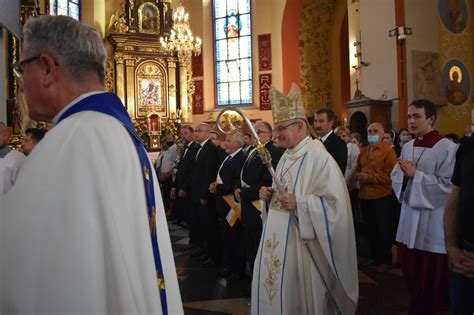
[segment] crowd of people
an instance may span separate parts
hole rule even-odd
[[[306,119],[299,89],[294,84],[287,96],[270,88],[273,122],[257,121],[254,126],[260,141],[270,154],[274,175],[265,166],[250,134],[233,133],[221,142],[221,135],[205,123],[181,126],[179,140],[168,134],[154,169],[121,101],[115,94],[104,92],[106,54],[102,38],[94,29],[65,16],[43,16],[29,20],[24,26],[21,59],[15,66],[15,74],[27,101],[30,117],[35,120],[53,121],[54,127],[46,134],[37,130],[28,130],[23,145],[24,155],[8,146],[6,124],[0,123],[0,307],[3,313],[114,313],[182,314],[183,309],[165,214],[189,229],[188,254],[203,265],[219,268],[219,275],[232,281],[248,274],[252,276],[251,301],[252,313],[333,314],[338,307],[350,314],[355,312],[359,295],[355,227],[352,210],[360,209],[366,222],[372,260],[378,272],[386,272],[392,265],[392,245],[396,240],[398,260],[409,291],[409,314],[434,314],[448,308],[448,286],[451,294],[451,308],[456,315],[474,313],[474,253],[473,168],[474,140],[472,128],[467,130],[459,146],[433,129],[437,117],[436,108],[429,100],[415,100],[407,110],[408,128],[395,133],[376,121],[367,126],[367,140],[342,125],[335,129],[336,117],[331,109],[318,109],[312,126]]]
[[[335,127],[335,116],[331,109],[320,109],[316,112],[313,128],[315,135],[333,158],[344,177],[353,213],[360,211],[365,222],[372,261],[378,272],[385,272],[395,267],[394,262],[398,261],[407,282],[409,293],[410,314],[431,314],[448,308],[448,259],[443,220],[445,209],[453,184],[460,186],[461,175],[451,183],[458,144],[433,130],[433,125],[437,117],[435,105],[426,100],[412,102],[408,112],[409,129],[402,128],[398,133],[392,130],[386,130],[382,124],[374,122],[367,127],[368,139],[362,139],[360,135],[343,126]],[[258,247],[262,237],[262,209],[259,194],[261,187],[272,187],[272,179],[252,144],[241,133],[226,137],[223,147],[220,141],[220,133],[206,124],[200,124],[195,131],[189,126],[183,126],[181,137],[175,146],[183,149],[173,156],[176,160],[174,188],[182,190],[179,198],[172,192],[173,211],[169,213],[177,223],[190,228],[190,243],[186,248],[192,258],[201,261],[203,266],[219,266],[219,276],[231,279],[243,277],[245,273],[254,275]],[[287,145],[282,144],[279,132],[264,120],[254,124],[259,137],[271,154],[275,169]],[[191,149],[198,144],[212,148],[201,152],[209,165],[201,164],[195,156],[200,149]],[[466,252],[463,261],[469,267],[472,263],[472,255]],[[397,258],[392,257],[392,246],[398,243]],[[199,191],[194,200],[187,198],[194,189]],[[472,134],[466,132],[463,143],[469,143]],[[184,183],[180,183],[179,174],[189,174]],[[463,238],[462,244],[469,250],[470,240]],[[472,270],[468,267],[463,266],[460,270]],[[454,246],[457,254],[462,250]],[[276,139],[279,149],[271,139]],[[158,173],[162,167],[158,162]],[[227,155],[221,150],[224,146]],[[199,232],[203,226],[206,231]]]

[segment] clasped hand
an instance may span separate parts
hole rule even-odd
[[[409,177],[410,178],[415,176],[416,170],[416,166],[414,162],[408,160],[402,159],[404,158],[399,158],[398,161],[400,167],[403,172],[405,177]]]
[[[278,200],[281,205],[283,209],[290,211],[296,210],[296,195],[287,193],[287,189],[285,187],[285,193],[281,194],[278,198]],[[259,191],[260,199],[267,202],[270,202],[274,192],[273,188],[269,187],[262,186]]]

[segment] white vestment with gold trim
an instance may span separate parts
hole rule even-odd
[[[287,191],[296,195],[300,233],[292,221],[290,214],[281,208],[277,201],[277,192],[274,193],[263,231],[258,253],[255,262],[252,286],[252,314],[330,314],[325,288],[304,244],[303,239],[319,241],[327,259],[349,297],[356,303],[358,298],[358,276],[354,229],[350,202],[344,178],[337,164],[319,141],[314,141],[307,137],[293,149],[288,149],[279,162],[276,172]]]

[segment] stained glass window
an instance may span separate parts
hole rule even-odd
[[[214,12],[215,57],[217,101],[217,105],[250,104],[253,102],[252,88],[252,68],[251,15],[250,0],[213,0]]]
[[[80,0],[49,0],[49,14],[52,15],[62,15],[69,16],[77,20],[80,20]]]

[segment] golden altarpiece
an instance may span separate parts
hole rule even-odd
[[[140,132],[149,134],[149,150],[160,148],[161,124],[164,121],[175,121],[180,119],[179,103],[177,97],[181,94],[177,90],[180,85],[177,71],[178,59],[164,49],[159,39],[169,34],[172,28],[171,1],[163,0],[149,1],[131,0],[123,3],[120,9],[116,10],[111,17],[107,32],[107,38],[112,46],[112,55],[109,59],[107,67],[107,88],[114,91],[122,101]]]

